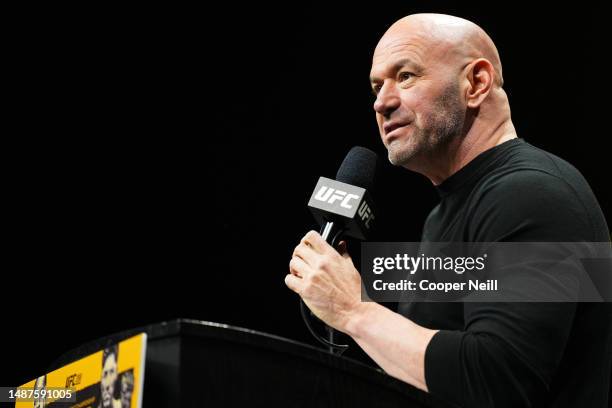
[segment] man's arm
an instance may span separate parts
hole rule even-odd
[[[348,324],[345,333],[349,334],[362,349],[387,373],[424,391],[428,391],[425,376],[425,354],[431,339],[438,331],[425,328],[416,324],[410,320],[376,303],[363,303],[361,311],[355,314]]]

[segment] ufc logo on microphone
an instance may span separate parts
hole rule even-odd
[[[348,203],[352,200],[358,200],[361,196],[354,194],[348,194],[344,191],[332,188],[326,186],[322,186],[314,197],[316,200],[326,202],[330,204],[334,204],[335,202],[340,201],[340,206],[347,209],[352,209],[352,205]]]
[[[365,200],[364,200],[358,210],[358,214],[364,222],[364,225],[368,228],[370,228],[369,224],[371,220],[375,219],[373,214],[371,210]]]

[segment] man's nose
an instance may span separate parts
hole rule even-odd
[[[374,110],[378,113],[386,117],[387,117],[400,106],[400,99],[396,89],[391,82],[385,82],[381,88],[374,103]]]

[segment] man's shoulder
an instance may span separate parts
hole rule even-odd
[[[496,189],[544,190],[552,190],[550,193],[559,192],[564,194],[568,193],[580,195],[590,193],[590,188],[586,180],[578,169],[567,161],[554,154],[525,142],[515,145],[515,149],[509,150],[505,158],[498,163],[481,181],[480,185],[486,187],[495,186]]]
[[[521,202],[532,203],[537,200],[541,203],[549,203],[561,200],[565,201],[578,199],[580,194],[581,186],[576,186],[556,173],[543,168],[521,165],[504,167],[494,170],[480,181],[473,191],[473,195],[477,202],[492,201],[502,204],[515,205]]]
[[[520,231],[527,237],[542,241],[545,237],[549,240],[561,239],[569,241],[595,239],[591,237],[600,236],[607,228],[596,199],[586,183],[581,181],[580,173],[576,170],[573,177],[564,177],[563,172],[551,167],[549,162],[539,166],[522,162],[512,166],[502,166],[483,178],[474,190],[469,204],[471,223],[480,234],[489,230]],[[571,168],[563,170],[569,172]]]

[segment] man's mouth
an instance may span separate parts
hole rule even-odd
[[[385,138],[387,141],[394,137],[401,129],[409,124],[409,122],[389,122],[383,126],[384,134],[385,134]]]

